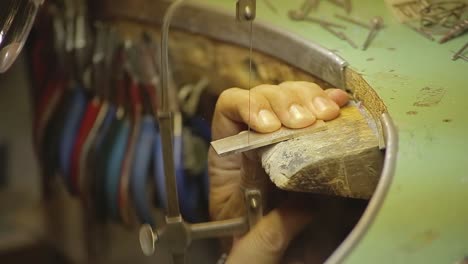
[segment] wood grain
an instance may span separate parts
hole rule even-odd
[[[319,131],[309,135],[277,144],[271,147],[267,147],[260,152],[262,164],[270,178],[280,189],[296,191],[326,194],[347,197],[367,199],[371,197],[379,179],[383,161],[383,154],[379,149],[379,142],[375,129],[371,128],[365,115],[360,112],[365,110],[356,106],[348,106],[342,109],[341,117],[327,123],[327,130]]]

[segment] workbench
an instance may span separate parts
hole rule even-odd
[[[462,60],[451,61],[452,54],[468,41],[468,34],[442,45],[428,40],[397,22],[383,1],[362,0],[353,2],[353,15],[365,19],[378,15],[384,19],[385,26],[366,51],[355,49],[317,26],[304,22],[291,21],[287,16],[287,12],[300,6],[301,1],[271,1],[278,10],[279,15],[267,7],[263,1],[258,1],[257,20],[270,23],[330,49],[344,58],[355,71],[359,72],[384,101],[398,129],[399,137],[399,148],[396,170],[387,198],[368,232],[347,259],[345,263],[456,263],[468,255],[468,207],[465,203],[468,199],[468,114],[465,100],[468,96],[468,63]],[[314,16],[332,19],[338,8],[328,3],[322,3]],[[351,39],[364,41],[367,31],[350,26],[346,33]],[[228,10],[233,10],[234,0],[207,0],[211,5]]]

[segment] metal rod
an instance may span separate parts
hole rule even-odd
[[[168,53],[169,33],[169,29],[174,13],[185,0],[177,0],[171,4],[167,10],[164,17],[162,27],[161,50],[161,91],[160,93],[161,107],[160,111],[165,112],[169,111],[169,98],[168,94],[169,88],[168,81],[169,83],[169,62]]]
[[[167,217],[180,217],[179,200],[178,202],[177,186],[175,172],[174,158],[173,151],[173,131],[172,126],[173,120],[173,116],[171,112],[159,112],[158,115],[162,145],[162,150],[164,171],[166,191],[167,203]]]
[[[201,223],[195,224],[190,225],[192,240],[200,239],[220,237],[231,236],[235,234],[240,234],[245,233],[248,229],[247,222],[245,217],[239,217],[239,218],[205,223]]]
[[[463,55],[464,51],[468,48],[468,43],[467,43],[453,55],[452,60],[458,60],[456,59],[461,58],[465,57]]]
[[[351,17],[341,15],[337,14],[335,14],[336,19],[337,18],[353,24],[364,28],[367,29],[371,29],[371,27],[370,25],[358,20]]]
[[[447,34],[443,36],[443,38],[439,40],[439,43],[442,44],[463,34],[468,31],[468,19],[466,19],[461,22],[453,27]]]
[[[412,25],[407,22],[404,23],[404,24],[414,31],[418,33],[428,39],[432,41],[434,41],[435,40],[433,36],[430,33],[423,30]]]
[[[303,20],[304,21],[315,23],[319,24],[323,26],[329,26],[342,29],[346,29],[346,26],[338,24],[332,22],[326,21],[322,19],[319,19],[311,17],[304,17]]]
[[[167,204],[167,217],[180,217],[180,212],[177,189],[173,151],[173,116],[169,108],[169,90],[168,86],[169,74],[168,44],[169,40],[169,28],[174,13],[185,0],[177,0],[171,4],[165,14],[162,27],[161,50],[161,88],[160,90],[161,110],[158,114],[159,123],[162,142],[162,148],[166,190]]]

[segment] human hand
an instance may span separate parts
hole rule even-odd
[[[317,120],[330,120],[336,118],[339,114],[339,109],[348,102],[348,96],[344,91],[337,89],[322,90],[317,84],[306,82],[285,82],[279,85],[261,85],[251,89],[249,106],[249,91],[237,88],[228,89],[221,94],[216,105],[212,126],[212,135],[215,140],[236,134],[246,129],[246,123],[255,131],[263,133],[273,132],[283,125],[290,128],[302,128],[311,125]],[[256,263],[274,263],[279,261],[290,240],[307,224],[310,217],[303,211],[299,210],[293,211],[282,206],[270,213],[258,223],[256,227],[236,244],[229,259],[239,259],[235,256],[259,256],[263,254],[267,258],[262,262],[256,258]],[[252,184],[264,185],[266,178],[253,183],[247,179],[246,165],[250,163],[248,155],[238,154],[220,158],[211,148],[209,154],[210,194],[210,215],[215,221],[237,217],[243,214],[243,194],[240,187]],[[273,231],[273,235],[264,233],[268,230]],[[283,242],[274,243],[271,239]]]

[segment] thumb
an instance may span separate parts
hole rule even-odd
[[[284,253],[292,239],[301,231],[302,231],[311,220],[312,216],[307,210],[300,209],[290,203],[286,203],[282,206],[272,211],[258,222],[256,226],[245,236],[237,242],[228,258],[226,263],[232,264],[237,263],[249,263],[253,260],[258,264],[268,264],[279,263]]]

